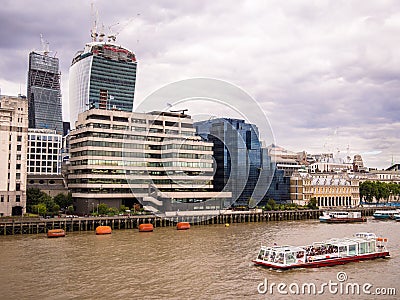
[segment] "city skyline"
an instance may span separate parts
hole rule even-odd
[[[399,146],[400,108],[399,59],[396,53],[399,43],[395,37],[400,33],[399,12],[400,4],[395,1],[380,2],[319,2],[315,4],[303,1],[280,3],[276,1],[258,2],[238,2],[235,6],[227,2],[189,2],[177,4],[167,1],[155,1],[150,4],[137,2],[133,5],[128,1],[98,1],[94,2],[107,32],[109,26],[120,23],[110,29],[115,33],[119,33],[116,41],[134,52],[138,60],[138,69],[135,100],[139,102],[156,89],[174,81],[196,77],[209,77],[228,81],[242,88],[254,97],[270,120],[277,144],[294,151],[323,152],[346,153],[349,146],[351,156],[361,154],[367,167],[386,168],[400,160]],[[0,82],[1,94],[12,95],[25,94],[26,88],[29,51],[40,50],[40,33],[49,42],[51,53],[60,59],[61,80],[64,119],[68,121],[68,70],[75,53],[90,40],[91,17],[90,2],[72,1],[55,5],[27,5],[27,1],[6,1],[0,11],[0,33],[1,43]]]

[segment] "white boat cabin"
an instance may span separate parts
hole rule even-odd
[[[270,247],[262,246],[258,255],[257,260],[273,265],[281,265],[285,266],[299,264],[309,263],[316,261],[331,259],[337,259],[368,254],[385,251],[386,249],[384,245],[388,240],[385,238],[377,238],[375,234],[366,232],[361,232],[350,238],[335,238],[321,242],[315,242],[311,245],[305,246],[278,246]]]

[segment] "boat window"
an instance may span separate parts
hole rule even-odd
[[[339,252],[341,256],[346,256],[347,254],[347,247],[345,246],[340,246],[339,248]]]
[[[278,255],[276,255],[275,260],[274,262],[277,263],[283,264],[284,262],[284,254],[282,253],[278,253]]]
[[[349,245],[349,248],[348,255],[357,255],[356,246],[354,243],[353,245]]]
[[[373,240],[369,242],[369,253],[375,252],[376,250],[376,244],[375,240]]]
[[[271,251],[269,257],[268,261],[273,262],[275,261],[276,252],[275,251]]]
[[[363,254],[368,253],[368,243],[366,242],[361,242],[359,245],[359,254]]]
[[[286,264],[292,264],[296,262],[296,260],[294,254],[295,253],[286,253],[285,256]]]
[[[258,259],[263,259],[265,252],[265,250],[263,249],[261,249],[258,256]]]

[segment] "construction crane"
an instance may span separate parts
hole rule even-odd
[[[49,42],[44,40],[43,36],[44,35],[40,34],[40,38],[42,49],[40,52],[42,53],[46,56],[50,53],[49,48]]]
[[[109,33],[107,37],[108,38],[108,42],[115,42],[117,37],[120,33],[122,31],[133,21],[135,17],[131,17],[126,23],[122,25],[116,33],[113,33],[112,31],[112,27],[119,25],[120,25],[120,22],[113,24],[108,27]],[[140,16],[140,13],[139,13],[135,16]]]

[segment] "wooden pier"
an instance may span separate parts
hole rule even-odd
[[[224,213],[217,215],[185,216],[179,216],[163,218],[152,215],[118,216],[112,217],[59,218],[46,219],[32,218],[5,218],[0,221],[0,235],[35,234],[47,233],[49,229],[63,229],[68,232],[85,231],[95,231],[96,227],[101,225],[105,226],[109,226],[113,229],[137,229],[141,223],[151,223],[155,227],[161,227],[176,226],[177,223],[183,221],[189,222],[193,225],[205,225],[235,223],[260,222],[283,221],[318,219],[323,210],[290,210],[288,211],[264,211],[260,212],[244,211],[236,211],[229,213]],[[361,208],[362,215],[367,216],[371,216],[378,208]],[[349,209],[359,211],[361,209]]]

